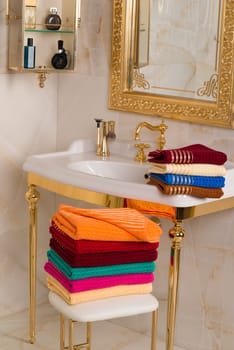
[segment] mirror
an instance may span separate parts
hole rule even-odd
[[[112,109],[151,115],[228,128],[234,128],[234,71],[234,0],[113,0],[113,9],[112,56],[111,71],[111,80],[109,106]]]
[[[133,68],[141,68],[149,65],[149,56],[150,42],[149,44],[150,36],[150,0],[144,0],[144,2],[141,0],[136,3],[135,24],[136,28],[135,32],[134,45]]]

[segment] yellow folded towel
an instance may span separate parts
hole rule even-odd
[[[86,209],[69,206],[61,205],[58,212],[53,215],[52,220],[61,230],[75,240],[81,239],[105,241],[134,241],[159,242],[162,231],[160,227],[135,209],[127,208],[116,208],[94,209]]]
[[[154,165],[149,167],[149,173],[155,173],[164,174],[169,173],[178,174],[189,175],[208,176],[223,176],[226,174],[226,170],[224,166],[220,165],[202,164],[168,164],[154,163]]]
[[[129,285],[122,285],[111,287],[75,293],[70,293],[55,279],[52,276],[48,275],[47,280],[47,285],[50,290],[54,292],[60,296],[69,304],[77,304],[111,297],[127,295],[138,294],[147,294],[152,292],[152,283],[141,284]]]

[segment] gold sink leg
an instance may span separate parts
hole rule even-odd
[[[29,323],[29,342],[33,344],[35,341],[35,320],[36,298],[36,274],[37,240],[37,201],[39,200],[40,196],[39,192],[36,189],[34,185],[29,185],[29,189],[26,193],[26,198],[29,204],[28,208],[29,210]]]
[[[169,278],[168,304],[167,317],[167,323],[166,346],[166,350],[173,350],[174,346],[175,321],[176,317],[177,296],[178,292],[179,273],[180,265],[180,259],[181,243],[184,237],[185,232],[182,227],[182,221],[176,221],[174,226],[169,232],[169,236],[172,242],[171,249],[170,257]]]

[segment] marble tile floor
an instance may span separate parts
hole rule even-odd
[[[37,318],[37,338],[35,344],[30,344],[27,342],[28,336],[28,312],[26,311],[11,315],[7,317],[0,319],[0,350],[59,350],[59,317],[56,311],[48,304],[43,304],[38,307]],[[92,330],[92,350],[135,350],[150,349],[150,337],[127,328],[107,321],[93,323]],[[165,350],[165,343],[164,343],[158,339],[157,346],[157,350]],[[76,335],[84,334],[84,327],[81,323],[75,333]],[[173,350],[186,350],[176,346]],[[84,339],[75,339],[84,341]]]

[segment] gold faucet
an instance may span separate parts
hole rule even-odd
[[[150,146],[149,144],[139,143],[140,144],[135,144],[135,147],[138,148],[138,151],[135,157],[135,161],[142,162],[140,163],[145,162],[147,161],[147,158],[144,151],[145,148],[149,148]]]
[[[134,136],[134,140],[140,140],[140,136],[139,135],[142,128],[145,127],[150,130],[153,131],[159,131],[160,133],[159,137],[157,141],[158,147],[160,150],[163,149],[166,143],[165,135],[165,131],[166,131],[168,127],[167,126],[164,122],[164,120],[162,120],[161,124],[154,126],[147,122],[142,122],[137,125],[135,129]]]

